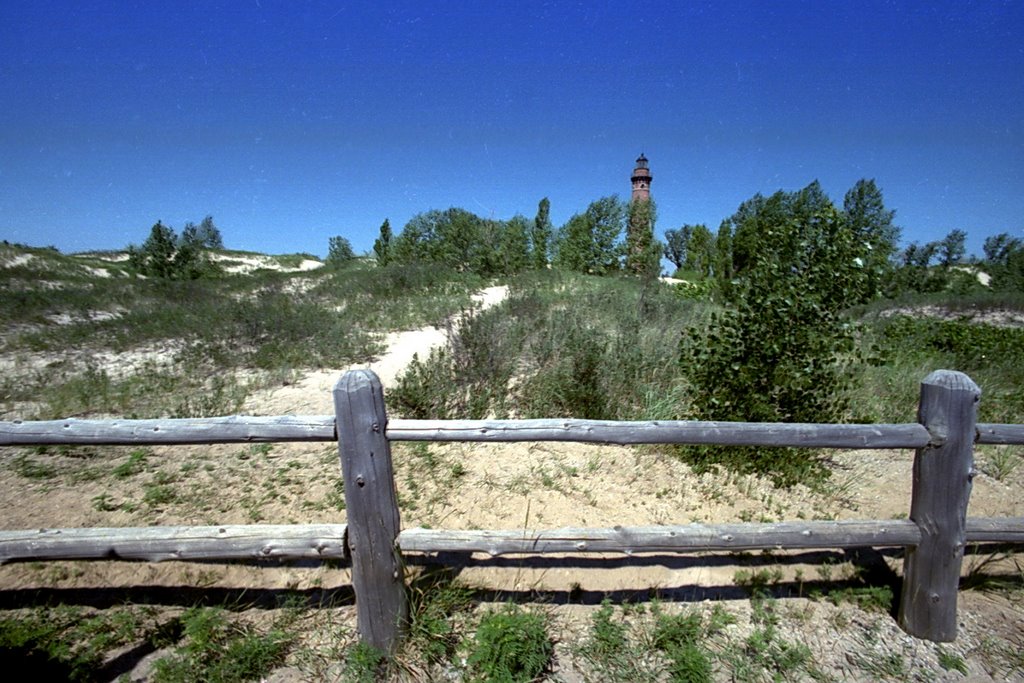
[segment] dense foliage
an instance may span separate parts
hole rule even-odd
[[[714,316],[707,328],[690,328],[682,346],[681,360],[684,373],[694,387],[689,416],[697,419],[768,422],[836,422],[844,415],[843,390],[849,381],[853,338],[842,311],[862,299],[867,282],[864,271],[865,245],[815,182],[798,192],[781,192],[744,203],[730,221],[736,228],[736,247],[740,254],[737,278],[728,293],[728,307]],[[683,451],[697,463],[724,462],[740,469],[770,469],[784,478],[806,474],[805,468],[792,465],[806,455],[794,452],[785,455],[786,467],[776,468],[770,463],[780,460],[780,452],[727,448],[693,448]]]
[[[326,261],[329,266],[337,267],[345,264],[355,258],[355,254],[352,246],[350,242],[347,238],[340,236],[334,236],[329,239],[329,248]]]
[[[530,261],[528,234],[528,221],[519,215],[508,221],[498,221],[482,218],[462,208],[451,208],[444,211],[434,210],[415,215],[406,225],[399,236],[391,242],[387,260],[405,264],[421,262],[434,263],[461,272],[471,272],[485,276],[516,273],[525,268]]]
[[[219,231],[214,225],[211,217],[207,216],[198,227],[191,223],[187,224],[179,237],[172,228],[159,221],[152,227],[150,234],[141,247],[128,246],[129,265],[140,275],[161,279],[189,280],[214,274],[220,271],[208,257],[207,250],[213,248],[223,248],[223,242]]]

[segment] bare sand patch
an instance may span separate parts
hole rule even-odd
[[[922,305],[920,306],[903,306],[885,310],[878,314],[881,318],[887,318],[897,316],[923,317],[949,321],[962,320],[972,323],[993,325],[999,327],[1024,327],[1024,313],[1019,311],[1004,309],[988,309],[984,310],[962,309],[949,309],[944,307],[932,305]]]
[[[277,260],[269,256],[258,254],[233,254],[211,253],[211,258],[214,262],[225,263],[224,270],[229,273],[242,274],[248,274],[260,270],[268,270],[282,272],[301,272],[313,270],[324,266],[323,262],[307,259],[303,259],[297,267],[285,267]]]

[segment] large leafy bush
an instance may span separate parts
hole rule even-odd
[[[768,198],[756,197],[742,206],[732,222],[737,225],[736,242],[742,256],[739,275],[730,288],[730,306],[714,317],[706,329],[691,328],[682,343],[681,362],[693,388],[690,417],[709,420],[771,422],[835,422],[844,415],[843,389],[849,380],[853,346],[851,330],[842,313],[861,298],[866,281],[863,270],[865,247],[815,182],[797,193],[779,192]],[[699,467],[719,463],[738,470],[766,472],[785,485],[822,471],[811,454],[790,449],[688,448],[682,452]]]

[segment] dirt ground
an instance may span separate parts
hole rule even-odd
[[[729,637],[739,642],[752,630],[748,592],[737,583],[738,572],[772,569],[783,616],[780,628],[787,638],[807,644],[821,669],[837,680],[869,680],[874,677],[858,664],[864,652],[898,653],[906,664],[906,680],[1024,680],[1005,654],[1024,649],[1024,594],[1019,590],[1022,556],[968,552],[964,576],[1017,580],[1016,590],[964,589],[959,596],[959,637],[945,648],[965,658],[967,676],[940,667],[936,645],[904,635],[891,615],[866,612],[852,605],[807,598],[811,590],[836,582],[854,584],[866,577],[898,586],[902,554],[886,551],[769,552],[688,556],[558,558],[474,557],[454,569],[458,581],[477,590],[482,607],[510,597],[539,604],[550,614],[558,641],[553,679],[568,681],[597,680],[576,655],[594,610],[607,595],[617,602],[663,600],[672,610],[721,603],[738,617]],[[696,473],[662,449],[551,443],[495,445],[398,443],[393,448],[403,528],[520,529],[577,526],[602,527],[750,521],[905,518],[909,508],[913,452],[883,450],[833,453],[833,477],[824,487],[781,490],[756,477]],[[141,449],[115,448],[36,451],[0,448],[0,521],[6,529],[252,523],[336,523],[345,521],[336,448],[331,444],[242,445]],[[199,599],[253,603],[255,613],[271,614],[275,591],[295,591],[325,608],[315,611],[301,637],[312,643],[354,631],[348,570],[325,564],[302,566],[179,563],[63,562],[0,566],[0,597],[6,610],[58,599],[101,607],[128,602],[150,602],[172,611]],[[1024,516],[1024,466],[1005,472],[989,464],[1022,455],[1009,449],[980,449],[970,508],[971,516]],[[330,391],[344,368],[307,373],[284,386],[272,387],[250,396],[243,411],[255,415],[326,415],[332,412]],[[388,388],[412,357],[446,341],[443,330],[429,328],[389,335],[386,354],[370,365]],[[331,661],[294,661],[267,680],[321,680],[341,676]],[[129,671],[131,680],[144,680],[153,654]],[[480,294],[483,306],[499,301],[506,292],[495,287]],[[26,463],[51,467],[50,476],[33,476]],[[412,574],[429,558],[409,558]]]

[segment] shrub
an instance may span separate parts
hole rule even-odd
[[[199,680],[222,683],[251,680],[261,677],[282,662],[290,646],[291,640],[284,632],[275,630],[263,635],[229,623],[223,610],[215,608],[191,608],[181,616],[185,641],[175,648],[173,654],[155,662],[153,680],[157,683],[169,683]]]
[[[215,238],[201,236],[196,228],[190,224],[179,239],[174,230],[158,221],[152,228],[149,236],[140,248],[129,246],[129,262],[133,270],[142,275],[165,280],[175,279],[189,280],[218,273],[219,269],[207,258],[205,249],[210,240],[219,241],[219,232]]]
[[[339,236],[334,236],[329,239],[329,249],[327,259],[327,264],[335,267],[343,265],[347,263],[355,258],[355,254],[351,244],[347,238]]]
[[[712,681],[712,670],[710,658],[705,647],[701,645],[700,639],[704,632],[702,616],[697,613],[676,615],[659,614],[653,636],[653,645],[663,652],[669,661],[668,671],[673,682],[701,683]]]
[[[524,611],[515,605],[509,604],[499,610],[491,612],[482,618],[470,646],[471,650],[467,662],[471,680],[501,683],[525,682],[537,679],[548,666],[554,650],[552,641],[547,633],[545,619],[541,614]]]
[[[795,194],[782,193],[744,205],[733,220],[739,223],[736,238],[741,276],[730,289],[732,307],[713,317],[706,330],[691,327],[681,345],[682,370],[694,387],[691,417],[710,420],[770,422],[837,422],[845,413],[845,390],[851,380],[854,360],[852,330],[841,312],[860,299],[865,280],[859,271],[863,246],[857,243],[844,220],[816,183]],[[783,485],[828,473],[810,452],[790,449],[751,449],[728,447],[682,448],[681,454],[702,469],[717,462],[741,471],[766,473]]]

